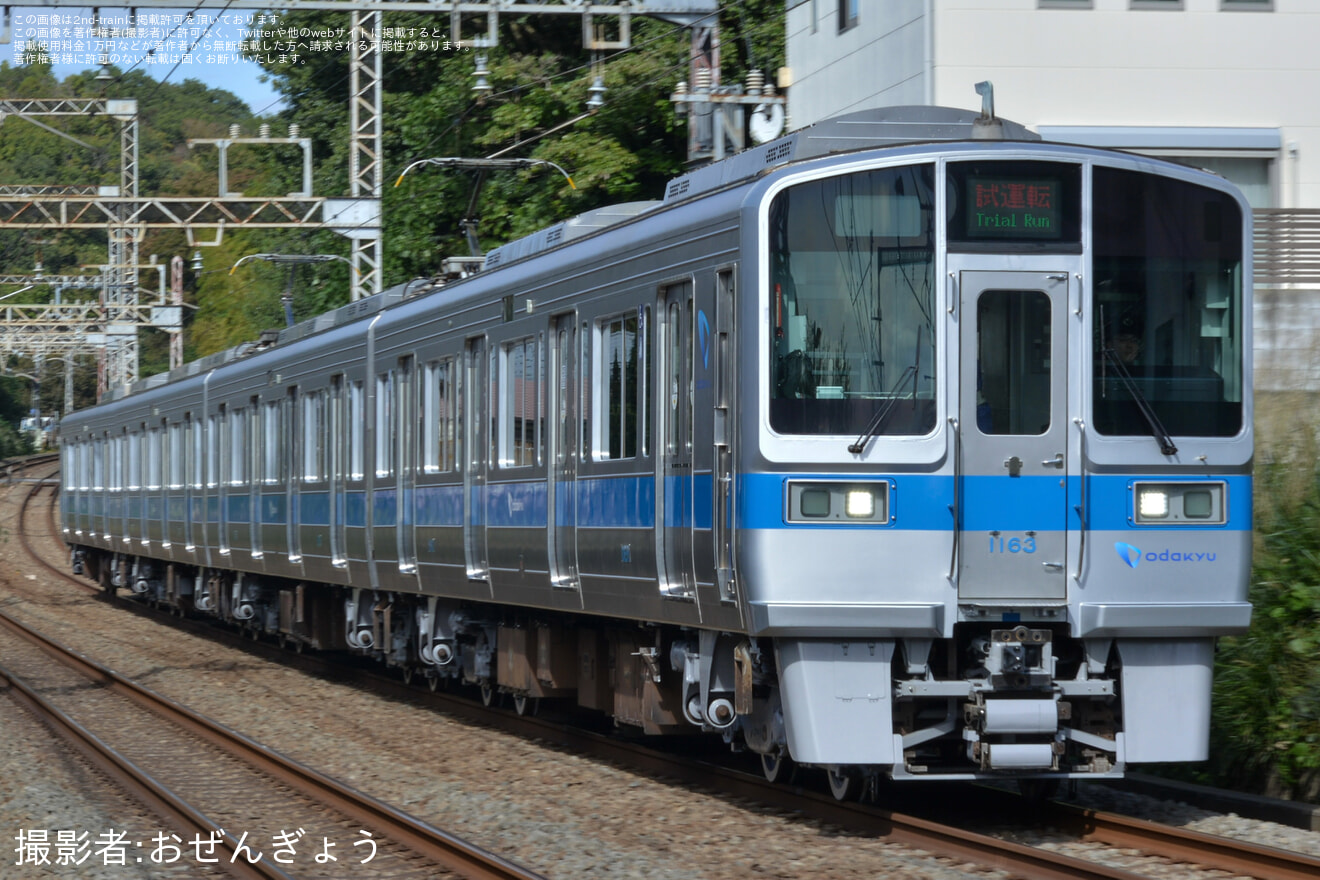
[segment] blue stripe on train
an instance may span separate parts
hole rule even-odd
[[[786,523],[784,507],[788,480],[837,482],[849,478],[836,474],[743,474],[737,478],[740,529],[822,528],[944,530],[952,526],[953,477],[944,475],[869,476],[856,482],[890,481],[893,521],[877,525]],[[1059,511],[1058,477],[1026,476],[1014,479],[1011,492],[1005,492],[1005,477],[967,476],[962,478],[962,525],[965,530],[1058,530],[1065,519],[1069,530],[1080,529],[1081,478],[1067,477],[1067,501]],[[581,528],[655,528],[656,480],[648,475],[583,478],[557,492],[558,519]],[[1251,476],[1209,477],[1093,475],[1086,482],[1087,527],[1110,532],[1136,527],[1130,522],[1133,482],[1224,482],[1227,486],[1229,518],[1225,526],[1143,526],[1139,529],[1164,528],[1251,530]],[[545,528],[548,500],[544,481],[486,484],[483,506],[479,487],[473,489],[474,510],[481,524],[494,528]],[[666,477],[665,526],[710,529],[712,520],[712,479],[708,473],[688,478]],[[463,486],[420,486],[411,493],[417,527],[461,527],[463,523]],[[320,491],[295,497],[292,512],[283,494],[261,495],[261,521],[281,525],[291,516],[308,526],[328,526],[331,520],[331,496]],[[93,516],[103,504],[110,519],[142,514],[142,498],[92,497],[86,507]],[[376,527],[394,527],[397,517],[395,489],[375,490],[372,511]],[[366,492],[344,493],[341,503],[347,527],[366,527]],[[226,498],[228,521],[239,525],[248,521],[251,495],[231,494]],[[192,499],[193,521],[218,521],[219,498]],[[171,498],[171,519],[179,508]]]

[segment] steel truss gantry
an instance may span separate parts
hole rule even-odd
[[[131,127],[125,124],[120,193],[115,197],[75,192],[38,194],[29,192],[15,201],[0,190],[0,227],[89,228],[103,224],[110,229],[110,266],[136,265],[138,242],[143,229],[155,227],[187,228],[191,245],[214,243],[193,240],[193,229],[210,228],[222,234],[224,228],[324,227],[333,229],[352,240],[352,300],[382,291],[381,201],[383,192],[381,19],[384,12],[432,13],[449,16],[449,38],[459,49],[497,46],[500,15],[575,15],[581,18],[584,47],[592,51],[629,49],[632,15],[653,16],[689,27],[718,13],[718,0],[624,0],[604,3],[587,0],[258,0],[224,0],[223,10],[300,11],[342,11],[351,12],[350,109],[350,199],[139,199],[137,188],[137,131],[135,107]],[[137,380],[136,335],[129,341],[107,342],[103,388]],[[11,102],[28,108],[24,115],[105,113],[104,103],[86,99],[37,99]],[[107,326],[125,326],[118,313],[137,305],[120,297],[137,286],[116,269],[105,292]],[[133,0],[130,9],[199,9],[222,5],[219,0],[193,5],[182,0]],[[87,8],[86,0],[5,0],[5,19],[12,7]],[[484,18],[484,31],[468,35],[465,27]]]

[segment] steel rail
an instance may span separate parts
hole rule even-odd
[[[1054,802],[1051,818],[1062,829],[1077,835],[1078,839],[1157,853],[1173,860],[1221,870],[1262,880],[1314,880],[1320,876],[1320,858],[1245,841],[1221,837],[1112,813],[1097,811]]]
[[[441,830],[317,772],[154,692],[26,627],[4,612],[0,612],[0,624],[94,681],[235,756],[264,773],[311,798],[372,827],[379,828],[385,836],[471,880],[544,880],[543,876]],[[205,829],[208,833],[218,825],[208,824]]]
[[[55,729],[69,744],[124,791],[185,833],[209,836],[220,827],[147,773],[80,725],[0,665],[0,678],[6,685],[9,695]],[[221,829],[218,844],[232,859],[227,871],[245,880],[294,880],[289,875],[270,864],[263,862],[248,864],[245,859],[236,859],[240,841],[231,834]],[[6,614],[0,622],[9,627],[10,620]]]

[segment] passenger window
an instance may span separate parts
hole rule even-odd
[[[609,460],[635,458],[638,453],[639,423],[645,398],[643,377],[647,375],[649,354],[643,344],[644,336],[637,312],[600,321],[597,327],[599,361],[596,365],[596,422],[600,432],[595,444],[597,458]]]
[[[325,440],[326,434],[324,396],[319,390],[305,393],[302,399],[303,469],[302,478],[304,482],[319,482],[326,479],[326,454]]]
[[[544,447],[544,368],[542,348],[539,337],[527,337],[502,346],[501,366],[503,414],[501,419],[499,443],[499,464],[504,467],[525,467],[542,463]]]
[[[455,469],[455,405],[456,399],[453,381],[453,359],[446,359],[428,365],[426,369],[422,421],[423,427],[423,465],[426,473],[449,472]]]
[[[378,375],[376,385],[375,416],[375,473],[377,477],[388,477],[394,472],[393,451],[395,446],[393,432],[394,427],[393,404],[393,371]]]

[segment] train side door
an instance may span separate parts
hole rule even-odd
[[[663,596],[694,601],[696,595],[692,548],[693,532],[693,353],[692,340],[693,318],[693,284],[689,281],[663,288],[661,295],[659,328],[660,386],[656,399],[656,423],[659,429],[660,453],[656,459],[656,553],[659,584]]]
[[[192,411],[184,414],[184,454],[185,458],[182,493],[183,497],[184,535],[185,551],[191,553],[195,551],[194,523],[197,518],[194,508],[194,502],[203,485],[202,454],[202,437],[200,420],[195,419]]]
[[[576,538],[577,507],[576,494],[578,419],[577,372],[575,316],[565,315],[555,318],[549,350],[549,410],[553,422],[548,435],[547,500],[548,529],[547,534],[551,582],[555,587],[579,589]]]
[[[229,425],[230,415],[225,404],[219,405],[218,418],[215,422],[216,434],[218,445],[217,455],[218,463],[217,493],[218,499],[218,545],[220,554],[227,556],[230,552],[229,527],[229,485],[231,478],[231,469]]]
[[[417,451],[417,439],[420,428],[415,380],[415,361],[412,355],[400,358],[396,375],[397,391],[395,395],[397,424],[396,475],[397,520],[396,533],[398,568],[401,573],[416,573],[415,508],[415,477],[418,458]]]
[[[329,501],[331,561],[334,566],[342,567],[346,564],[345,499],[346,489],[345,485],[346,463],[345,447],[348,428],[346,420],[346,389],[344,376],[338,373],[330,379],[329,420],[331,427],[328,445],[329,459]]]
[[[1068,273],[964,272],[959,277],[961,341],[959,424],[959,593],[960,599],[999,601],[1030,599],[1056,600],[1066,598],[1067,502],[1067,316]]]
[[[489,582],[485,508],[490,415],[490,402],[486,380],[487,363],[485,342],[481,337],[468,340],[465,353],[464,410],[465,419],[463,452],[466,458],[464,470],[464,539],[468,579]]]
[[[295,565],[301,562],[302,489],[305,457],[308,453],[305,437],[305,413],[300,412],[298,388],[293,386],[286,389],[286,394],[280,405],[284,416],[280,421],[284,430],[285,440],[281,454],[283,477],[282,490],[284,494],[285,520],[284,544],[288,562]]]

